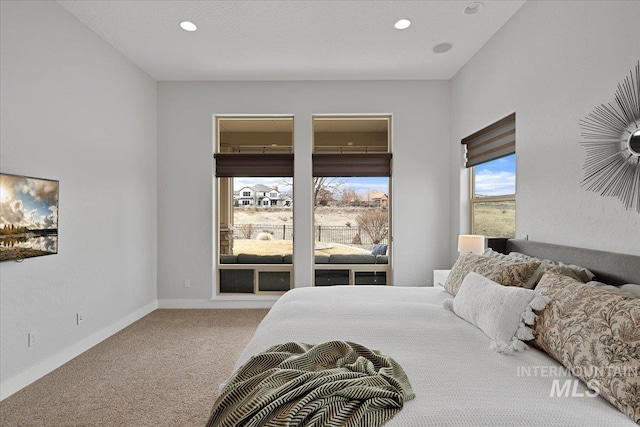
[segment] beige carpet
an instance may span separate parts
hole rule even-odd
[[[268,310],[157,310],[0,403],[0,425],[4,427],[13,426],[201,426],[205,424],[218,392],[218,386],[231,374],[235,361]]]

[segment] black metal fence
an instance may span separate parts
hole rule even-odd
[[[314,231],[315,237],[315,241],[319,242],[336,243],[352,245],[372,245],[373,242],[368,234],[362,231],[359,227],[339,226],[328,226],[316,225]],[[290,225],[271,225],[249,224],[236,224],[234,227],[234,238],[241,239],[255,239],[259,233],[269,233],[274,239],[283,240],[292,240],[293,236],[293,227]],[[386,244],[388,240],[386,237],[379,243]]]
[[[254,239],[261,233],[269,233],[274,239],[283,240],[292,240],[293,236],[293,227],[290,225],[271,225],[249,224],[234,224],[234,238],[239,239]]]

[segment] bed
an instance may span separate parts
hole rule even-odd
[[[259,326],[235,365],[238,369],[254,355],[274,345],[286,342],[320,343],[335,340],[352,341],[389,355],[403,367],[415,393],[415,399],[405,402],[404,408],[384,425],[391,427],[446,426],[631,426],[637,424],[601,396],[590,397],[590,389],[565,370],[544,352],[534,348],[508,355],[498,353],[490,348],[490,340],[483,331],[443,307],[443,302],[453,296],[440,287],[333,286],[295,289],[282,296]],[[526,241],[501,239],[489,241],[489,246],[503,253],[518,252],[590,267],[597,276],[615,284],[640,282],[640,257]],[[572,388],[559,393],[558,385],[564,385],[568,380]]]

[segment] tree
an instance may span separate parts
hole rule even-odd
[[[314,177],[314,190],[313,194],[314,208],[318,206],[325,206],[336,199],[334,196],[344,184],[345,182],[336,177]],[[293,187],[291,181],[283,181],[279,184],[289,187]]]
[[[252,224],[241,224],[243,225],[239,225],[238,230],[242,238],[247,239],[251,239],[254,232],[254,228]]]
[[[356,221],[361,230],[369,236],[374,244],[378,244],[388,236],[388,215],[385,211],[368,209],[356,216]]]
[[[346,187],[342,190],[341,199],[341,204],[344,206],[352,206],[356,204],[359,200],[357,193],[353,187]]]
[[[344,184],[344,181],[334,177],[314,177],[314,209],[318,206],[325,206],[334,200],[333,194]]]
[[[324,188],[322,188],[317,191],[315,198],[315,204],[318,206],[326,206],[330,204],[330,203],[334,201],[333,194],[328,190]]]

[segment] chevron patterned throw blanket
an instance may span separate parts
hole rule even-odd
[[[326,427],[372,427],[381,426],[403,407],[404,401],[414,399],[413,391],[404,371],[394,360],[358,344],[342,341],[332,341],[316,345],[302,344],[292,342],[275,346],[253,357],[242,366],[226,386],[214,405],[207,426],[234,427],[238,426],[249,427],[265,426],[274,427]]]

